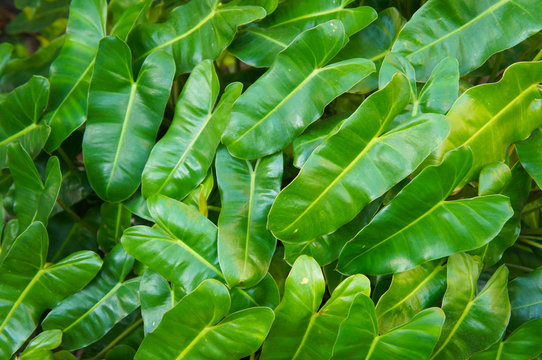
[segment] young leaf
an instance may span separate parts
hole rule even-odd
[[[222,207],[218,221],[218,252],[220,265],[226,280],[231,288],[238,286],[249,288],[261,281],[267,273],[276,245],[276,239],[266,228],[267,217],[272,204],[280,190],[282,177],[283,159],[280,153],[256,160],[254,164],[247,160],[240,160],[232,157],[224,147],[219,149],[216,162],[216,170],[218,185],[220,189]]]
[[[100,197],[111,202],[123,201],[135,192],[139,186],[143,170],[154,143],[168,97],[174,73],[174,63],[171,57],[162,51],[155,52],[145,60],[134,82],[131,66],[131,53],[129,47],[121,40],[115,37],[108,37],[101,40],[90,87],[89,98],[88,119],[83,141],[83,156],[90,184]]]
[[[231,293],[231,307],[230,312],[233,312],[256,306],[262,306],[274,309],[278,306],[280,299],[279,289],[273,277],[268,273],[258,284],[250,288],[246,289],[235,288]]]
[[[20,360],[54,360],[53,354],[51,350],[53,350],[60,346],[62,339],[62,332],[59,330],[48,330],[42,332],[29,342],[22,354],[17,358]]]
[[[499,233],[505,223],[513,214],[508,198],[501,195],[491,195],[461,200],[445,201],[468,173],[472,162],[472,155],[469,149],[460,148],[447,156],[440,165],[426,168],[393,199],[388,206],[378,213],[370,224],[364,228],[344,247],[339,259],[338,269],[345,274],[360,272],[371,274],[383,274],[408,270],[427,261],[444,257],[460,251],[472,250],[488,242]]]
[[[457,59],[450,57],[446,57],[435,66],[431,73],[430,77],[423,87],[418,96],[418,100],[414,105],[413,113],[415,114],[417,109],[423,113],[435,113],[446,114],[458,96],[459,90],[459,72]]]
[[[480,171],[478,195],[481,196],[499,193],[506,185],[510,181],[511,177],[511,171],[509,167],[502,162],[498,162],[491,164],[487,165]]]
[[[100,211],[101,223],[97,233],[97,241],[103,251],[108,252],[119,242],[122,234],[125,229],[131,226],[131,212],[121,203],[114,203],[104,202],[101,206]]]
[[[366,59],[352,59],[337,63],[326,65],[348,41],[341,21],[329,21],[306,31],[301,34],[291,43],[289,47],[278,55],[272,67],[240,96],[233,108],[231,121],[222,138],[223,142],[234,156],[245,159],[254,159],[271,154],[285,147],[310,124],[321,117],[325,106],[331,102],[334,98],[347,91],[354,85],[374,71],[374,64]],[[318,97],[313,96],[315,90],[319,93]],[[275,90],[270,92],[270,87]]]
[[[123,249],[121,245],[117,245],[108,255],[105,259],[103,268],[95,279],[83,290],[66,299],[49,313],[42,323],[44,330],[59,329],[63,331],[63,347],[70,350],[78,349],[93,343],[102,337],[117,323],[139,306],[139,298],[138,293],[140,278],[125,279],[132,269],[134,261]]]
[[[199,360],[214,358],[228,360],[236,360],[249,355],[257,350],[265,338],[273,321],[274,315],[270,308],[257,307],[239,311],[227,316],[230,306],[230,296],[226,287],[218,281],[210,279],[203,282],[192,292],[186,296],[172,309],[166,313],[157,329],[146,336],[141,345],[134,360],[192,359]]]
[[[518,328],[521,324],[534,319],[542,318],[542,266],[534,271],[526,275],[517,278],[511,281],[509,285],[509,289],[512,315],[510,320],[509,329],[512,330]]]

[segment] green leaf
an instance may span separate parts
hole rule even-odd
[[[194,188],[203,181],[211,165],[222,134],[228,122],[233,104],[241,92],[242,86],[239,82],[228,85],[220,101],[216,104],[220,87],[219,81],[212,62],[207,60],[197,65],[192,72],[182,92],[176,105],[174,118],[168,130],[162,139],[153,148],[143,172],[142,185],[142,193],[145,198],[160,193],[179,200],[183,198]]]
[[[441,336],[431,359],[450,359],[467,358],[475,352],[485,349],[499,340],[504,333],[510,316],[510,303],[507,290],[508,270],[504,265],[498,268],[481,291],[477,294],[477,282],[481,269],[481,264],[479,258],[470,256],[466,254],[459,253],[450,256],[448,260],[447,271],[448,286],[444,297],[442,308],[446,316]]]
[[[140,278],[126,279],[133,266],[134,260],[125,252],[121,246],[117,245],[105,258],[104,265],[97,277],[83,290],[69,297],[51,311],[43,321],[42,326],[44,330],[57,329],[62,330],[63,334],[62,344],[64,348],[71,350],[79,349],[93,343],[102,337],[117,323],[139,306],[139,298],[138,293]]]
[[[136,360],[171,359],[208,359],[212,358],[236,360],[249,355],[257,350],[265,338],[273,321],[274,315],[270,308],[256,307],[240,311],[227,316],[230,305],[230,296],[226,287],[218,281],[210,279],[205,281],[192,292],[183,298],[175,307],[165,314],[159,326],[151,333],[145,337],[135,357]]]
[[[379,335],[379,331],[373,303],[368,296],[361,294],[354,299],[347,318],[341,324],[338,337],[333,350],[333,359],[339,360],[358,359],[393,359],[410,360],[427,359],[434,347],[438,339],[445,316],[440,308],[432,308],[422,311],[412,318],[409,322],[386,333]]]
[[[281,3],[273,14],[261,21],[255,26],[249,26],[239,33],[236,39],[228,49],[232,54],[251,66],[262,67],[267,67],[271,66],[278,53],[288,47],[297,35],[308,29],[331,20],[338,20],[343,23],[346,36],[351,36],[367,26],[377,18],[376,10],[366,6],[358,7],[348,7],[354,0],[329,1],[325,0],[301,0],[296,2],[289,1]]]
[[[223,146],[217,153],[216,170],[218,185],[220,190],[222,207],[218,221],[218,246],[219,262],[225,278],[231,288],[238,286],[249,288],[261,281],[267,273],[276,245],[276,238],[266,229],[267,217],[272,204],[280,190],[282,176],[283,158],[281,153],[258,159],[253,165],[250,161],[233,158]]]
[[[518,360],[522,359],[526,360],[535,358],[542,353],[542,332],[540,332],[542,325],[542,319],[537,319],[523,324],[509,336],[505,340],[494,345],[485,351],[474,354],[471,358],[473,360],[492,360],[496,359],[501,360]]]
[[[44,183],[31,158],[25,150],[20,144],[13,144],[8,147],[8,164],[15,183],[15,201],[14,210],[19,222],[19,228],[21,232],[34,221],[40,221],[46,224],[57,199],[60,190],[62,178],[58,158],[51,156],[47,162],[45,173],[45,181]]]
[[[21,360],[53,360],[53,354],[51,350],[53,350],[60,346],[62,339],[62,332],[59,330],[49,330],[42,332],[33,339],[32,339],[18,359]]]
[[[138,1],[131,4],[125,9],[121,13],[119,18],[113,24],[111,29],[110,34],[116,36],[125,42],[129,34],[137,24],[141,23],[145,18],[145,14],[146,14],[151,4],[151,0],[141,0],[143,1]]]
[[[366,204],[379,197],[414,170],[424,159],[446,136],[448,129],[447,123],[442,115],[426,114],[416,117],[385,134],[389,124],[401,111],[408,102],[410,96],[408,81],[402,75],[397,75],[389,85],[368,97],[354,113],[344,122],[339,130],[325,141],[309,158],[294,181],[281,191],[271,209],[268,226],[276,237],[286,242],[303,242],[334,231],[354,218]],[[420,139],[431,139],[431,141],[420,141]],[[364,176],[370,172],[371,176]]]
[[[231,291],[231,307],[230,312],[233,312],[256,306],[265,306],[274,309],[278,306],[280,299],[279,290],[277,284],[271,275],[269,273],[256,285],[247,289],[236,288]]]
[[[38,32],[49,26],[59,19],[64,18],[68,15],[68,8],[70,0],[56,0],[54,1],[40,1],[35,8],[29,11],[24,11],[19,14],[7,24],[6,29],[9,34],[28,33]]]
[[[66,31],[67,36],[62,49],[56,60],[52,63],[50,72],[51,92],[49,103],[49,112],[44,116],[51,128],[51,134],[46,145],[46,149],[49,153],[58,148],[63,141],[74,131],[85,122],[87,113],[87,103],[90,80],[100,39],[106,34],[105,26],[107,14],[107,7],[106,0],[72,0],[70,6],[70,12],[68,25]]]
[[[339,330],[339,325],[347,316],[351,305],[355,297],[359,294],[369,295],[370,289],[369,280],[361,274],[350,277],[339,284],[325,305],[320,308],[325,289],[325,283],[321,269],[314,259],[304,255],[297,259],[287,279],[283,299],[275,311],[276,318],[268,337],[263,347],[261,360],[282,359],[294,360],[305,359],[329,359]]]
[[[397,40],[394,44],[392,50],[404,56],[414,65],[418,78],[423,81],[428,79],[431,71],[437,63],[451,53],[459,60],[461,76],[483,64],[491,55],[511,47],[517,44],[526,38],[542,29],[542,19],[536,15],[542,12],[542,3],[536,0],[482,0],[478,1],[468,0],[459,0],[451,2],[445,2],[438,0],[429,0],[419,9],[401,31]]]
[[[513,330],[519,327],[521,324],[534,319],[542,318],[542,266],[534,271],[511,281],[509,285],[509,289],[512,315],[510,320],[509,329]]]
[[[480,170],[479,184],[478,195],[481,196],[493,194],[500,193],[506,185],[510,180],[512,175],[510,168],[502,162],[497,162],[492,164],[487,165]]]
[[[523,167],[536,183],[540,189],[542,186],[542,132],[538,129],[533,132],[530,138],[515,145],[519,159]]]
[[[352,59],[325,66],[338,52],[348,40],[341,21],[329,21],[306,31],[299,35],[276,59],[272,67],[240,96],[233,108],[231,121],[222,138],[223,142],[234,156],[245,159],[253,159],[271,154],[285,147],[311,123],[320,118],[326,105],[336,97],[349,90],[354,85],[374,71],[374,64],[366,59]],[[320,93],[318,97],[313,96],[316,90]],[[275,91],[270,92],[271,87]]]
[[[136,191],[140,184],[142,172],[153,145],[160,125],[174,75],[174,63],[171,57],[162,51],[155,52],[145,60],[138,75],[137,80],[133,80],[131,65],[132,56],[129,48],[123,41],[115,37],[107,37],[100,42],[98,53],[90,87],[89,98],[88,119],[83,142],[83,155],[90,183],[99,196],[112,202],[125,200]]]
[[[538,84],[542,81],[542,61],[540,62],[526,62],[514,64],[505,70],[502,80],[496,83],[479,85],[468,90],[455,102],[447,115],[451,125],[451,133],[438,151],[438,157],[442,158],[446,152],[461,146],[469,146],[473,153],[473,166],[465,182],[477,175],[483,166],[491,163],[504,160],[506,148],[511,144],[527,138],[531,132],[542,125],[542,94]]]
[[[97,273],[102,263],[101,259],[94,253],[87,251],[73,253],[54,265],[46,264],[48,241],[46,229],[41,222],[34,222],[17,237],[9,249],[3,249],[3,260],[0,266],[0,296],[2,300],[0,304],[0,357],[7,359],[21,346],[37,327],[44,311],[54,306],[65,298],[83,288]]]
[[[441,298],[444,293],[446,285],[446,267],[443,260],[437,260],[420,265],[410,270],[392,275],[394,276],[390,287],[387,292],[382,295],[376,307],[376,317],[381,332],[386,332],[393,328],[408,322],[419,312],[437,303]]]
[[[130,35],[128,41],[133,51],[136,66],[142,63],[144,58],[155,51],[162,49],[173,55],[176,63],[176,74],[189,72],[200,62],[208,59],[215,60],[231,42],[238,26],[263,18],[266,13],[262,7],[256,6],[238,6],[235,2],[230,4],[223,4],[218,0],[198,0],[176,7],[169,15],[167,21],[159,24],[142,24],[136,27]]]
[[[45,144],[50,131],[47,125],[38,122],[47,104],[49,93],[49,85],[48,80],[40,76],[33,76],[28,82],[6,95],[0,98],[0,170],[6,167],[7,163],[7,149],[9,144],[16,143],[21,145],[34,158],[41,150]]]
[[[417,109],[423,113],[436,113],[445,114],[449,110],[453,103],[457,99],[459,92],[459,72],[457,59],[450,57],[446,57],[435,66],[431,73],[430,77],[423,87],[418,96],[418,100],[414,105],[413,113],[415,114]]]
[[[97,241],[103,251],[109,252],[119,241],[124,230],[131,226],[131,212],[121,203],[110,203],[106,202],[101,205],[100,211],[101,221],[97,236]]]
[[[5,68],[9,61],[10,60],[13,49],[13,45],[11,43],[5,42],[1,44],[0,45],[0,77],[3,73]]]
[[[440,165],[426,168],[413,180],[381,211],[377,214],[371,223],[360,231],[344,248],[340,255],[338,267],[341,272],[348,274],[358,272],[370,274],[383,274],[408,270],[427,261],[441,258],[457,252],[475,249],[487,243],[499,233],[505,223],[513,214],[508,198],[501,195],[490,195],[467,199],[446,200],[468,173],[472,162],[472,154],[468,148],[460,148],[447,156]]]

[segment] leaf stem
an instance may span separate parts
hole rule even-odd
[[[214,211],[215,212],[219,212],[221,211],[221,207],[214,206],[210,205],[207,205],[208,210]]]
[[[62,208],[65,211],[76,221],[89,230],[95,233],[99,230],[87,222],[76,213],[65,203],[59,198],[58,197],[57,202]]]
[[[537,54],[533,59],[532,61],[537,61],[541,59],[542,59],[542,49],[540,49],[540,50]]]
[[[139,319],[129,326],[112,341],[96,355],[93,357],[86,360],[99,360],[103,359],[106,354],[115,346],[126,337],[135,330],[142,324],[143,320],[144,319],[140,318]]]

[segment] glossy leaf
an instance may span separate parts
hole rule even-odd
[[[62,142],[74,131],[85,122],[87,113],[87,104],[90,79],[94,66],[99,40],[107,34],[105,29],[107,13],[107,7],[106,0],[73,0],[70,4],[70,12],[68,25],[66,31],[67,36],[62,49],[56,60],[52,63],[50,72],[51,92],[48,109],[49,110],[45,117],[51,128],[51,134],[46,145],[47,151],[51,152],[59,147]]]
[[[407,270],[425,262],[447,256],[457,252],[475,249],[487,243],[499,233],[505,223],[513,214],[508,197],[500,195],[491,195],[473,198],[448,201],[446,200],[468,173],[472,162],[472,155],[469,149],[461,148],[449,154],[440,165],[426,168],[411,182],[364,228],[346,245],[340,255],[338,267],[341,272],[348,273],[362,272],[372,274],[382,274]]]
[[[464,182],[477,175],[482,166],[495,162],[504,160],[506,148],[511,144],[528,137],[531,132],[542,125],[542,94],[539,88],[539,84],[542,80],[542,62],[525,62],[512,65],[505,72],[501,81],[496,83],[480,85],[467,90],[454,104],[447,115],[451,125],[451,133],[438,151],[438,157],[442,158],[446,152],[461,146],[469,146],[473,153],[473,164],[470,174]]]
[[[370,283],[364,275],[357,275],[347,278],[336,288],[328,301],[320,308],[325,289],[325,284],[322,272],[315,260],[307,256],[301,256],[296,261],[287,279],[283,299],[275,311],[276,318],[262,351],[261,360],[278,359],[329,359],[339,330],[339,326],[346,317],[354,298],[359,294],[369,295],[370,289]]]
[[[321,116],[325,106],[336,97],[350,89],[355,84],[374,71],[374,64],[366,59],[353,59],[326,65],[348,41],[341,21],[329,21],[306,31],[299,35],[276,59],[272,67],[240,96],[233,108],[231,121],[223,136],[222,140],[234,156],[245,159],[253,159],[271,154],[285,147],[310,124]],[[319,93],[318,97],[311,96],[317,89]],[[269,93],[269,88],[276,89]]]
[[[443,260],[438,260],[420,265],[413,269],[400,273],[394,274],[391,285],[387,292],[380,298],[376,307],[376,318],[378,322],[378,326],[381,332],[386,332],[393,328],[408,322],[419,312],[437,303],[441,298],[444,293],[446,284],[446,267]]]
[[[218,221],[218,251],[220,266],[230,287],[239,286],[249,288],[257,284],[267,273],[276,245],[276,240],[266,227],[267,217],[272,204],[280,190],[282,175],[283,159],[281,153],[258,159],[253,165],[250,161],[233,158],[225,148],[220,148],[216,159],[216,170],[218,185],[221,192],[221,199],[222,207]]]
[[[29,342],[25,349],[18,359],[21,360],[53,360],[53,354],[51,350],[53,350],[60,346],[62,339],[62,332],[59,330],[50,330],[42,332],[37,336]]]
[[[341,324],[337,341],[334,346],[333,359],[408,359],[415,360],[428,358],[438,339],[444,319],[442,310],[435,308],[425,310],[417,314],[411,321],[388,332],[380,335],[376,318],[373,301],[367,296],[362,294],[356,297],[351,307],[347,318]]]
[[[517,1],[507,0],[459,0],[452,2],[445,2],[438,0],[430,0],[419,9],[401,31],[398,38],[394,44],[392,50],[404,56],[414,65],[418,78],[423,81],[427,80],[434,66],[448,55],[452,54],[459,60],[461,76],[468,73],[482,64],[493,54],[511,47],[542,29],[542,21],[538,15],[542,10],[542,4],[536,0],[521,0]]]
[[[542,318],[542,267],[530,273],[512,280],[509,285],[511,308],[512,313],[509,328],[512,330],[518,328],[520,324],[535,319]]]
[[[109,252],[120,240],[121,235],[125,229],[131,226],[131,212],[121,203],[106,203],[108,202],[102,204],[100,209],[101,223],[97,233],[97,241],[103,251]]]
[[[437,64],[433,70],[430,77],[421,90],[418,96],[418,100],[414,105],[413,114],[418,110],[423,113],[437,113],[444,114],[449,110],[453,103],[457,99],[459,92],[459,76],[458,61],[452,57],[447,57]]]
[[[116,36],[122,40],[126,41],[129,34],[133,29],[136,25],[144,21],[146,12],[147,12],[151,4],[151,0],[144,0],[138,1],[132,3],[125,9],[121,13],[117,20],[114,23],[110,31],[110,34]]]
[[[351,36],[367,26],[376,19],[377,15],[373,8],[365,6],[359,7],[348,7],[354,0],[343,0],[330,2],[326,0],[301,0],[293,2],[284,2],[280,4],[273,14],[258,22],[256,26],[249,26],[239,33],[236,39],[228,49],[231,53],[249,65],[259,67],[267,67],[271,66],[278,53],[288,47],[298,34],[306,30],[330,20],[338,20],[342,22],[347,36]]]
[[[274,319],[273,313],[269,308],[257,307],[240,311],[227,316],[230,305],[230,296],[226,287],[218,281],[210,279],[205,281],[192,292],[183,298],[173,309],[166,313],[159,326],[144,339],[135,357],[136,360],[143,359],[147,360],[158,359],[205,359],[214,358],[235,360],[249,355],[257,350],[265,338]]]
[[[506,185],[510,181],[511,177],[511,171],[509,167],[505,164],[501,162],[497,162],[486,166],[481,170],[479,180],[479,186],[478,195],[480,196],[499,193]]]
[[[300,242],[307,241],[335,230],[354,218],[366,204],[380,196],[415,169],[446,135],[448,129],[446,121],[441,115],[431,114],[422,115],[384,134],[389,124],[401,111],[407,103],[410,97],[408,83],[404,77],[398,75],[388,86],[367,98],[357,110],[344,122],[339,130],[325,141],[309,158],[294,181],[281,191],[271,210],[269,217],[269,228],[277,238],[287,242]],[[377,161],[384,158],[396,160],[390,162]],[[418,141],[425,138],[431,138],[431,142]],[[368,173],[374,176],[362,176]]]
[[[192,72],[180,96],[176,106],[174,118],[168,130],[164,136],[153,148],[143,173],[142,184],[142,193],[144,197],[149,197],[155,194],[160,193],[179,200],[183,198],[193,189],[203,181],[211,165],[222,134],[229,120],[231,110],[234,102],[240,94],[242,86],[238,83],[230,84],[216,106],[220,85],[212,62],[207,60],[197,65]]]
[[[198,1],[191,1],[174,9],[165,22],[158,24],[142,24],[136,27],[129,37],[128,41],[133,51],[136,65],[141,64],[148,55],[158,50],[164,50],[173,55],[176,65],[177,74],[191,71],[200,62],[208,59],[215,60],[231,42],[238,26],[263,18],[266,13],[262,7],[256,6],[238,6],[235,2],[231,4],[223,4],[216,0],[200,0]]]
[[[529,139],[515,144],[519,159],[524,168],[537,184],[539,188],[542,188],[542,134],[540,130],[536,130]]]
[[[480,259],[462,253],[453,255],[448,259],[447,272],[448,285],[442,307],[446,316],[446,320],[443,327],[442,333],[431,359],[450,359],[467,358],[475,352],[485,349],[499,340],[504,333],[510,316],[510,303],[507,290],[508,270],[505,266],[501,266],[492,276],[481,291],[477,294],[477,282],[481,269]]]
[[[9,144],[18,143],[34,158],[41,150],[44,146],[50,131],[47,125],[38,122],[47,104],[49,93],[49,85],[48,80],[40,76],[34,76],[25,84],[16,89],[0,99],[0,169],[7,167],[7,149]]]
[[[273,277],[269,273],[256,285],[247,289],[234,288],[231,292],[231,305],[230,312],[234,312],[240,310],[257,306],[262,306],[274,309],[278,306],[280,299],[279,289]]]
[[[137,190],[145,164],[154,143],[168,97],[174,73],[174,63],[170,56],[163,52],[155,52],[145,60],[136,80],[134,80],[131,65],[131,52],[127,45],[121,40],[115,37],[109,37],[101,40],[89,92],[88,119],[83,141],[83,155],[90,183],[99,196],[112,202],[125,200]]]
[[[117,323],[139,306],[139,298],[138,293],[140,278],[126,279],[132,268],[134,261],[118,244],[105,259],[104,266],[96,278],[83,290],[68,298],[50,312],[43,321],[42,326],[45,330],[58,329],[62,330],[63,334],[62,347],[71,350],[78,349],[94,342],[103,336]]]
[[[100,259],[96,254],[87,251],[74,253],[53,265],[46,263],[48,241],[46,229],[41,222],[34,222],[16,238],[9,249],[3,249],[3,260],[0,266],[0,296],[2,300],[0,304],[0,357],[8,359],[19,348],[32,333],[38,325],[44,311],[54,306],[68,296],[78,291],[90,281],[98,271],[102,263]]]

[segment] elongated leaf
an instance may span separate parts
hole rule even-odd
[[[451,125],[451,133],[438,151],[438,157],[442,158],[447,151],[462,146],[468,146],[472,149],[474,157],[472,170],[464,182],[477,175],[482,166],[495,162],[504,160],[506,148],[513,143],[527,138],[531,132],[542,125],[542,93],[538,86],[542,79],[542,61],[518,63],[510,66],[505,72],[501,81],[496,83],[480,85],[467,90],[454,104],[447,115]]]
[[[3,261],[0,265],[0,296],[1,300],[0,305],[0,357],[7,359],[20,347],[36,328],[44,311],[52,307],[68,296],[78,291],[90,281],[98,271],[102,263],[100,258],[94,253],[86,251],[74,253],[53,265],[46,264],[48,241],[46,229],[41,222],[34,222],[20,235],[16,239],[8,250],[3,248]]]
[[[539,188],[542,188],[542,134],[540,130],[536,130],[529,139],[515,144],[519,159],[524,168],[537,184]]]
[[[446,284],[446,268],[443,264],[443,259],[420,265],[413,269],[400,273],[394,275],[390,288],[380,299],[376,307],[376,317],[378,321],[379,328],[381,332],[386,332],[409,321],[419,312],[438,302],[444,293]]]
[[[90,79],[93,69],[99,41],[106,33],[107,4],[105,0],[73,0],[70,4],[70,12],[68,26],[66,30],[67,37],[60,53],[51,66],[50,74],[51,94],[48,107],[49,111],[45,117],[51,128],[51,134],[46,145],[47,152],[51,152],[59,147],[62,142],[74,131],[85,122],[87,113],[87,104]]]
[[[371,223],[360,231],[344,248],[340,255],[338,267],[341,272],[348,273],[361,272],[371,274],[382,274],[407,270],[429,260],[437,259],[457,252],[475,249],[487,243],[499,233],[505,223],[513,214],[508,197],[500,195],[491,195],[461,200],[445,201],[468,173],[472,162],[472,155],[469,149],[460,148],[447,156],[440,165],[426,168],[393,199],[387,207],[377,214]]]
[[[505,341],[495,344],[485,351],[474,354],[471,358],[473,360],[526,360],[535,358],[542,353],[542,332],[539,331],[542,327],[542,319],[537,319],[525,323],[512,333]]]
[[[121,203],[110,203],[106,202],[101,205],[100,211],[101,221],[97,236],[97,241],[100,246],[105,252],[109,252],[120,240],[121,235],[125,229],[131,226],[131,212]]]
[[[374,71],[374,64],[367,59],[352,59],[325,66],[338,52],[343,47],[347,40],[342,23],[338,21],[330,21],[302,33],[279,55],[271,68],[241,95],[234,105],[231,121],[222,138],[223,142],[234,156],[246,159],[253,159],[271,154],[285,147],[311,123],[318,119],[322,114],[325,106],[336,97],[350,89],[355,84]],[[318,98],[313,96],[316,90],[319,94]],[[273,88],[273,92],[268,91]]]
[[[104,265],[97,278],[84,289],[68,298],[50,312],[44,320],[42,326],[45,330],[56,329],[62,330],[63,334],[62,344],[64,348],[71,350],[79,349],[94,342],[103,336],[118,322],[139,306],[139,298],[138,293],[140,278],[125,279],[132,269],[134,261],[123,249],[119,244],[107,255]]]
[[[444,324],[441,337],[430,359],[450,359],[467,358],[475,352],[485,349],[499,340],[505,331],[510,315],[510,303],[507,290],[508,270],[504,265],[499,268],[489,280],[481,291],[477,294],[477,280],[481,270],[480,258],[474,258],[466,254],[458,253],[448,258],[447,273],[448,285],[442,307],[446,316],[446,320]]]
[[[320,308],[325,289],[325,284],[322,271],[314,259],[303,255],[297,259],[287,279],[283,298],[275,312],[276,318],[263,348],[261,360],[280,359],[296,360],[303,359],[329,359],[332,353],[333,345],[337,336],[340,323],[347,317],[349,309],[355,297],[359,294],[369,295],[370,289],[370,283],[364,275],[355,275],[344,280],[335,290],[325,305]]]
[[[266,228],[267,217],[272,204],[280,190],[282,175],[283,160],[281,153],[257,160],[253,166],[250,161],[233,158],[225,148],[221,148],[217,154],[216,167],[217,179],[221,194],[222,207],[218,222],[218,250],[220,266],[230,287],[238,286],[249,288],[257,284],[267,273],[276,245],[276,239]]]
[[[517,278],[511,281],[509,285],[511,308],[512,313],[509,328],[512,330],[517,328],[523,323],[535,319],[542,318],[542,266],[534,271],[526,275]]]
[[[337,133],[327,139],[309,158],[294,181],[281,191],[270,212],[268,226],[276,237],[287,242],[304,242],[333,231],[353,219],[367,203],[377,198],[414,170],[447,134],[448,128],[447,123],[442,115],[432,114],[424,114],[384,134],[389,124],[401,111],[408,102],[410,96],[408,81],[402,76],[398,75],[388,86],[368,97],[356,111],[343,124]],[[431,139],[431,141],[419,141],[422,139]],[[390,161],[380,161],[385,158]]]
[[[126,199],[138,189],[145,164],[154,143],[168,97],[174,73],[174,63],[170,56],[163,52],[155,52],[145,60],[135,82],[131,67],[131,52],[127,45],[121,40],[115,37],[109,37],[101,40],[99,48],[89,94],[88,120],[83,141],[83,155],[90,183],[99,196],[108,201],[121,201]]]
[[[27,83],[19,87],[0,99],[0,169],[7,167],[7,148],[10,143],[18,143],[34,158],[41,150],[45,144],[50,131],[47,125],[38,122],[47,104],[49,93],[49,85],[48,80],[40,76],[33,76]]]
[[[15,185],[15,199],[14,210],[17,216],[19,223],[19,230],[22,231],[34,221],[40,221],[46,225],[49,216],[57,199],[60,189],[62,178],[59,162],[55,156],[48,159],[45,174],[45,181],[43,182],[31,158],[22,146],[18,144],[13,144],[8,149],[8,161],[11,173],[13,177]]]
[[[280,4],[273,14],[267,17],[255,26],[250,26],[240,32],[236,39],[228,49],[232,54],[251,66],[264,67],[271,66],[278,53],[287,48],[297,35],[310,28],[330,20],[340,20],[343,24],[347,36],[354,34],[364,28],[377,18],[377,14],[373,8],[365,6],[355,8],[351,7],[345,8],[354,0],[343,0],[330,2],[326,0],[301,0],[293,2],[284,2]]]
[[[156,193],[160,193],[176,199],[182,199],[204,179],[212,162],[222,134],[228,122],[233,103],[241,93],[242,85],[238,83],[230,84],[215,108],[220,86],[212,61],[206,60],[196,66],[189,78],[177,103],[173,120],[166,134],[153,148],[143,173],[142,184],[142,193],[144,197],[149,197]]]
[[[408,359],[412,360],[425,359],[430,355],[438,339],[444,319],[442,310],[435,308],[425,310],[416,315],[411,321],[388,332],[379,335],[379,331],[373,303],[369,297],[363,294],[356,297],[350,309],[347,319],[341,324],[337,341],[334,347],[333,359],[367,359]]]
[[[21,360],[52,360],[54,359],[52,351],[56,348],[59,347],[62,341],[62,332],[59,330],[50,330],[42,332],[37,336],[28,344],[23,352],[18,359]]]
[[[459,0],[451,2],[445,2],[438,0],[429,0],[414,15],[402,30],[391,51],[397,52],[406,57],[414,65],[418,78],[423,81],[428,79],[431,71],[437,63],[451,53],[459,60],[461,76],[478,67],[493,54],[511,47],[517,44],[526,38],[542,29],[542,19],[538,16],[542,11],[542,4],[536,0]]]
[[[157,50],[162,49],[173,55],[176,63],[176,70],[177,74],[189,72],[200,62],[207,59],[215,60],[232,41],[238,26],[263,18],[266,13],[262,7],[256,6],[238,6],[235,2],[231,4],[223,4],[218,0],[198,0],[176,7],[170,14],[166,22],[158,24],[142,24],[136,27],[129,37],[128,41],[134,52],[135,66],[142,63],[145,57]]]
[[[218,281],[210,279],[205,281],[192,292],[183,298],[173,309],[166,313],[157,329],[145,337],[135,357],[136,360],[171,359],[208,359],[212,358],[236,360],[249,355],[257,350],[265,338],[274,319],[273,313],[269,308],[257,307],[240,311],[227,316],[230,305],[230,296],[226,287]]]

